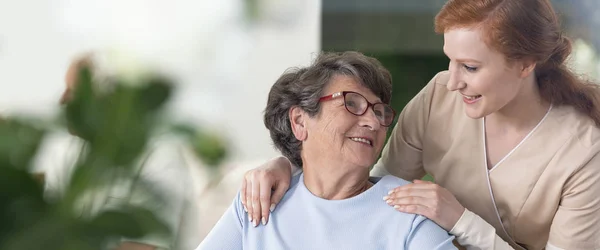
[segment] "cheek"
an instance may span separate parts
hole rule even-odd
[[[335,113],[327,115],[322,115],[316,122],[314,127],[314,131],[320,134],[322,138],[327,138],[326,140],[330,143],[334,144],[341,140],[341,135],[343,135],[345,131],[345,126],[344,117]]]
[[[478,77],[473,77],[469,83],[469,85],[473,90],[473,91],[490,99],[497,99],[498,95],[503,96],[506,91],[506,87],[508,87],[506,78],[497,73],[495,74],[489,73],[485,74],[480,74],[476,76]]]
[[[497,99],[504,101],[508,101],[513,99],[517,94],[520,90],[519,79],[515,79],[510,77],[501,77],[495,82],[494,82],[490,92],[495,95]]]
[[[387,132],[387,129],[390,129],[388,128],[384,129],[381,129],[381,130],[377,132],[378,146],[380,146],[382,148],[385,143],[386,136]]]
[[[327,116],[323,116],[320,123],[321,123],[321,127],[320,125],[321,131],[322,133],[331,134],[332,134],[338,131],[339,129],[339,127],[336,121],[339,119],[335,116],[333,115],[329,115]]]
[[[489,95],[493,92],[493,88],[495,84],[495,83],[490,81],[490,79],[494,79],[493,77],[488,74],[477,74],[473,76],[468,78],[467,82],[468,86],[471,90],[471,91],[481,95]]]

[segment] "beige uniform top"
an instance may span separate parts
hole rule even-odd
[[[372,175],[392,174],[408,180],[419,179],[427,172],[431,174],[437,183],[454,194],[460,203],[467,209],[450,233],[456,235],[459,243],[467,248],[480,249],[519,249],[523,247],[530,249],[600,249],[600,129],[586,116],[567,106],[553,106],[543,119],[521,143],[490,171],[487,167],[483,119],[471,119],[464,114],[462,96],[446,89],[449,72],[440,72],[432,80],[404,109],[379,161],[373,170]]]

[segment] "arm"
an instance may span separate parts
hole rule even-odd
[[[503,250],[510,250],[514,249],[505,241],[496,234],[495,228],[480,217],[469,210],[465,209],[463,214],[455,225],[450,231],[452,235],[456,236],[457,242],[468,249],[480,249]]]
[[[573,173],[564,186],[561,200],[550,229],[549,240],[548,244],[550,249],[600,249],[600,143],[596,143],[595,150],[587,163],[582,166],[577,172]]]
[[[427,219],[422,216],[415,216],[415,220],[413,221],[412,228],[407,238],[405,249],[411,250],[412,249],[434,249],[439,250],[456,249],[453,243],[454,236],[449,235],[446,231],[432,221]]]
[[[242,234],[244,225],[244,213],[239,194],[238,194],[231,205],[221,218],[202,242],[195,250],[228,250],[243,249],[243,238]]]
[[[278,203],[283,197],[289,188],[292,176],[292,172],[296,173],[299,172],[297,167],[293,166],[287,158],[281,156],[273,159],[267,162],[263,165],[255,169],[246,172],[242,181],[242,186],[240,191],[241,201],[244,209],[252,219],[251,221],[256,225],[261,221],[265,225],[268,221],[270,212],[273,211]]]
[[[384,197],[387,203],[393,206],[399,211],[407,213],[418,214],[427,217],[445,230],[449,230],[450,234],[456,236],[458,243],[464,246],[468,249],[493,249],[500,250],[513,249],[509,244],[496,235],[496,229],[480,217],[463,207],[449,191],[436,184],[416,179],[414,183],[401,186],[393,190],[388,196]]]
[[[390,174],[406,180],[420,179],[426,174],[422,162],[422,152],[423,148],[422,141],[428,121],[434,89],[437,84],[437,80],[442,73],[438,73],[404,108],[400,114],[396,125],[383,151],[380,159],[371,171],[371,175],[376,176],[381,176]]]

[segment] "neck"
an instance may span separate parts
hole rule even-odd
[[[321,198],[329,200],[340,200],[353,197],[369,189],[373,184],[369,180],[369,168],[364,169],[354,168],[359,170],[354,170],[342,171],[349,168],[345,168],[334,163],[314,163],[308,162],[303,159],[304,184],[311,193]]]
[[[525,84],[523,88],[515,98],[500,110],[491,114],[486,117],[486,124],[490,124],[495,127],[503,128],[513,130],[529,130],[536,126],[548,111],[550,104],[541,97],[538,86],[534,79],[527,79],[528,82]]]

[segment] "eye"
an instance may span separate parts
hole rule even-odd
[[[346,106],[351,107],[355,107],[357,106],[355,102],[356,101],[351,100],[347,100],[345,103]]]
[[[476,72],[478,68],[476,67],[472,67],[465,64],[463,64],[463,67],[469,72]]]
[[[383,118],[384,116],[383,112],[379,110],[374,110],[375,115],[379,118]]]

